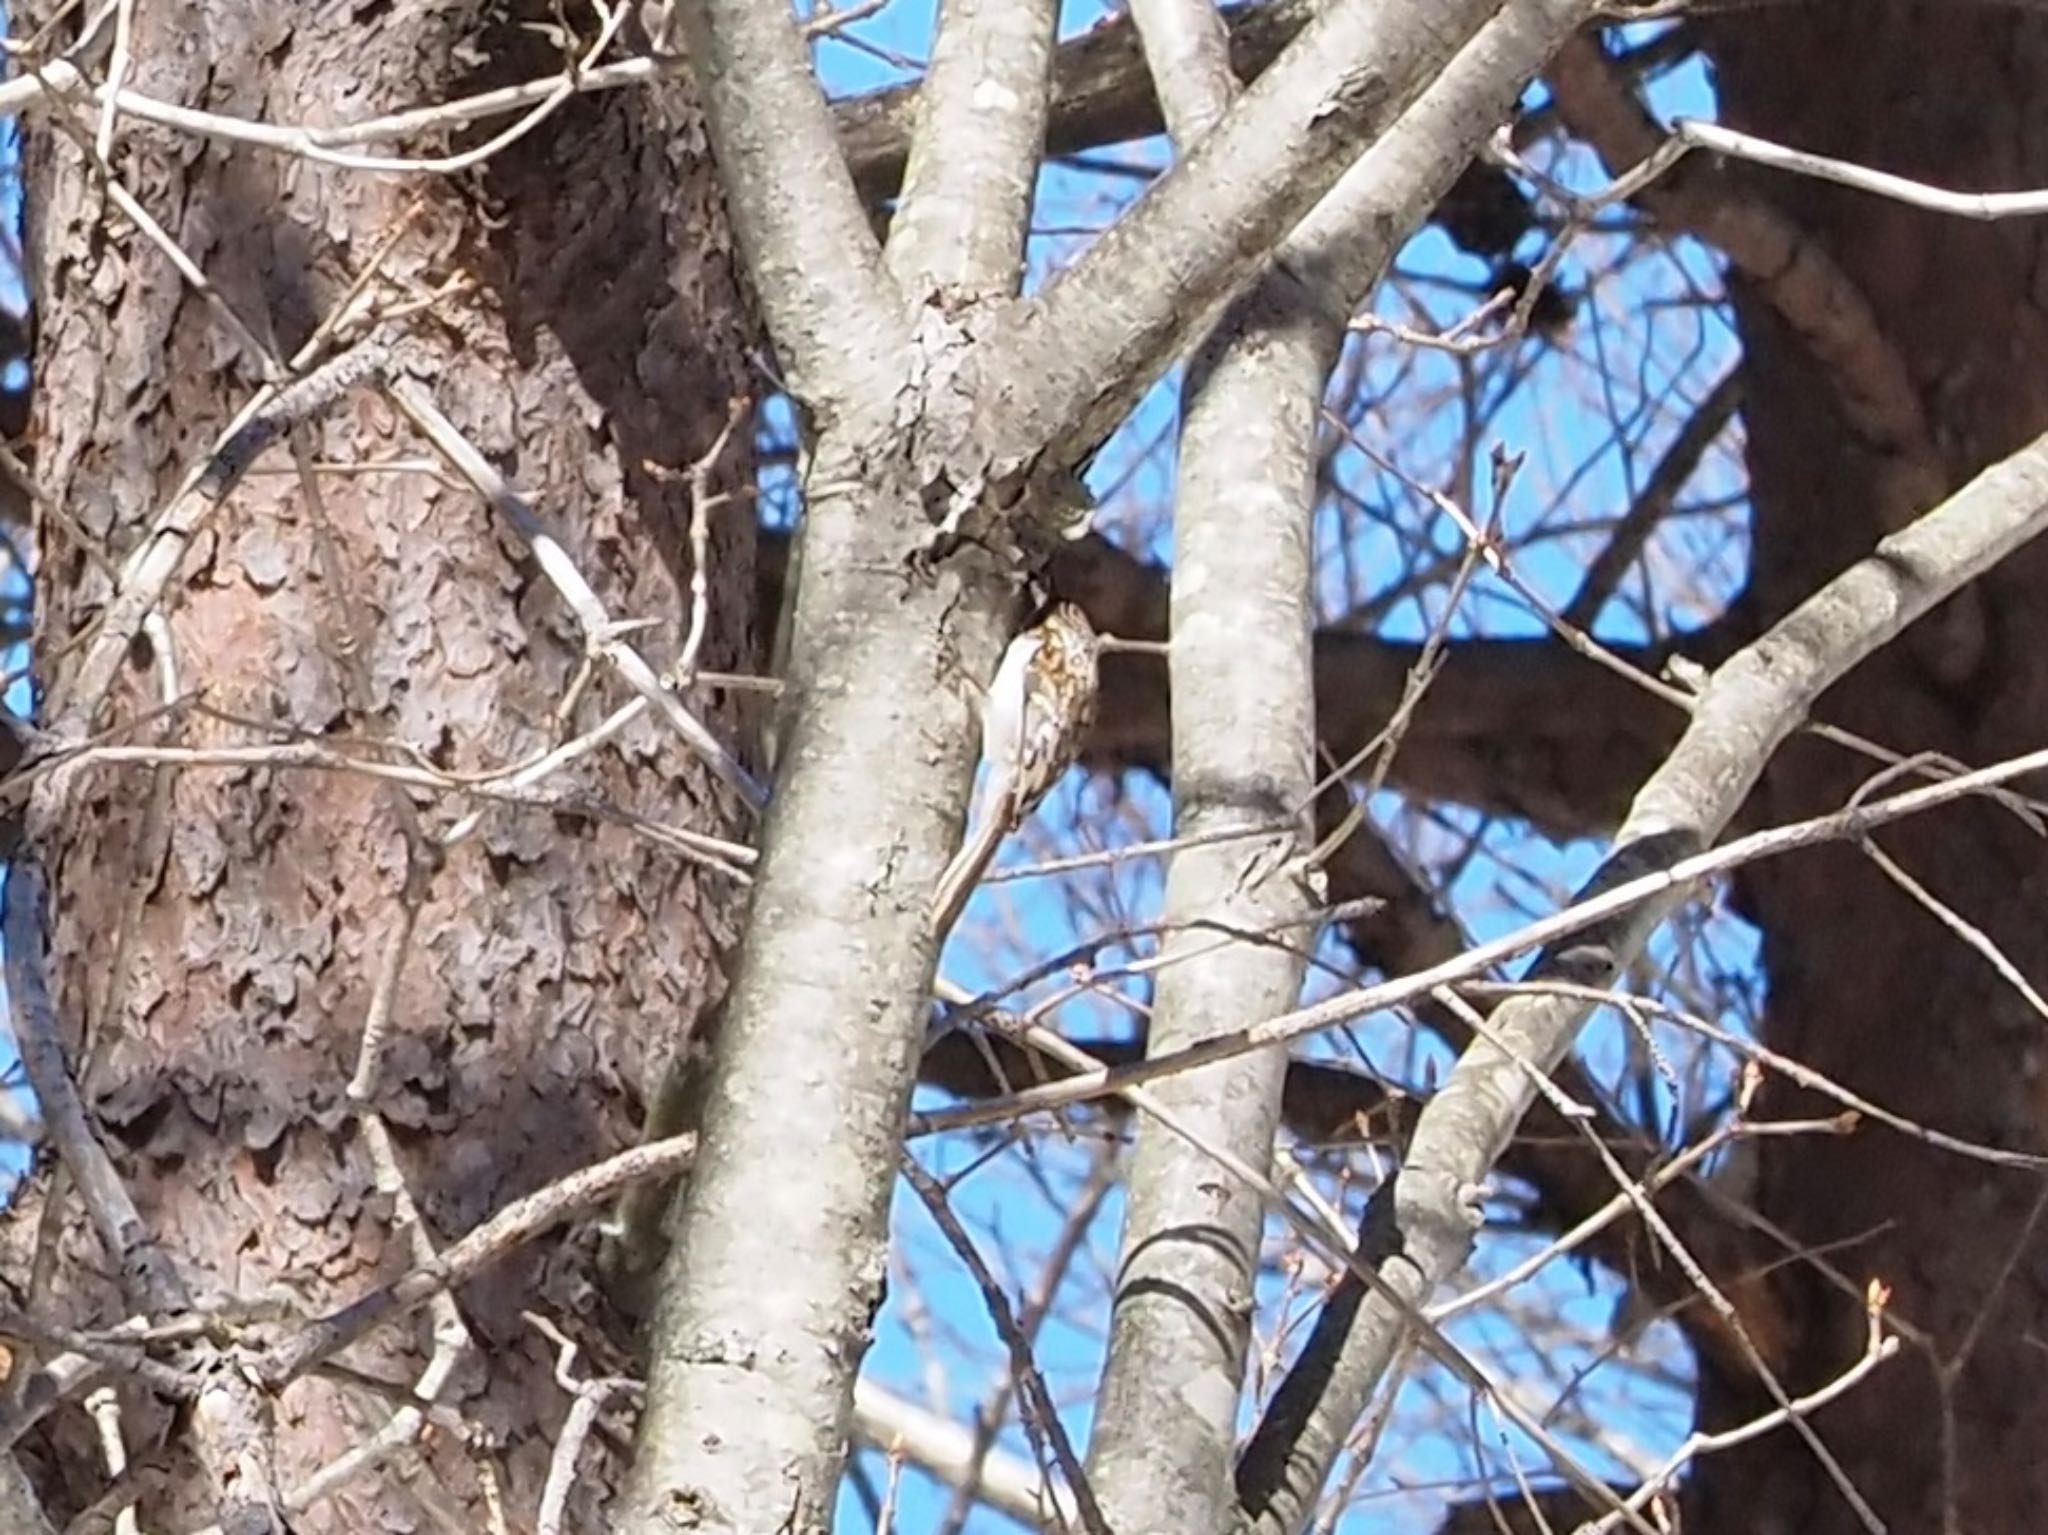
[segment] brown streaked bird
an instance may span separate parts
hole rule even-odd
[[[1085,614],[1073,603],[1059,602],[1035,625],[1010,642],[988,691],[982,713],[982,755],[987,768],[974,804],[969,833],[936,888],[932,904],[932,928],[943,940],[1004,837],[1022,823],[1076,757],[1095,710],[1100,640]]]

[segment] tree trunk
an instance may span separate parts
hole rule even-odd
[[[1859,1286],[1873,1276],[1892,1286],[1895,1314],[1925,1339],[1813,1419],[1813,1427],[1890,1530],[2035,1531],[2048,1500],[2048,1400],[2039,1335],[2048,1281],[2038,1179],[1959,1158],[1869,1125],[1852,1136],[1766,1140],[1758,1208],[1800,1252],[1819,1254],[1840,1282],[1795,1262],[1777,1276],[1802,1326],[1779,1365],[1794,1395],[1835,1375],[1863,1346]],[[2042,1018],[1976,954],[1853,847],[1831,847],[1749,869],[1737,895],[1765,933],[1769,1044],[1920,1122],[1979,1142],[2043,1151]],[[1711,31],[1725,122],[1781,142],[1956,188],[1987,190],[2048,185],[2048,27],[2039,16],[1990,5],[1829,4],[1747,10]],[[1790,213],[1861,286],[1908,367],[1952,486],[2037,435],[2048,421],[2040,222],[1966,223],[1805,179],[1729,170]],[[1938,751],[1976,765],[2039,746],[2048,703],[2048,548],[2034,546],[1853,674],[1822,703],[1823,717],[1902,751]],[[1884,456],[1846,426],[1802,342],[1738,284],[1755,518],[1752,599],[1766,623],[1876,542]],[[1983,803],[1888,828],[1876,841],[1920,882],[1990,937],[2038,984],[2048,977],[2038,938],[2048,871],[2040,840],[2012,815]],[[1851,1531],[1863,1527],[1809,1447],[1785,1430],[1697,1466],[1686,1527],[1708,1531]],[[1776,821],[1838,806],[1877,765],[1808,739],[1783,750],[1751,808]],[[1769,1409],[1757,1384],[1707,1369],[1702,1385],[1702,1421],[1720,1427]],[[1757,1106],[1760,1117],[1796,1117],[1817,1105],[1780,1083]]]
[[[425,893],[396,994],[391,1054],[376,1098],[431,1241],[445,1245],[510,1199],[630,1142],[646,1086],[718,991],[742,891],[730,877],[685,861],[611,812],[726,836],[746,814],[674,735],[646,717],[546,786],[575,794],[566,808],[487,807],[479,833],[435,859],[435,839],[475,803],[346,774],[260,768],[93,768],[45,861],[53,879],[50,969],[75,1074],[142,1212],[198,1295],[280,1293],[315,1313],[359,1295],[412,1261],[346,1096],[377,972],[412,885]],[[677,652],[689,615],[689,487],[657,468],[685,469],[714,443],[747,389],[744,314],[699,126],[677,84],[574,98],[481,170],[436,177],[378,176],[123,122],[114,164],[254,335],[288,358],[389,244],[374,293],[387,304],[461,284],[414,323],[454,358],[420,383],[542,515],[615,617],[655,621],[630,639],[659,666]],[[408,745],[455,775],[512,765],[595,724],[628,696],[601,666],[578,691],[585,638],[527,552],[372,388],[359,388],[302,435],[302,469],[280,445],[212,517],[163,603],[175,657],[138,647],[102,720],[127,740],[201,746],[305,737],[377,761]],[[98,190],[77,145],[48,120],[32,132],[25,170],[40,321],[34,453],[50,507],[37,529],[38,680],[61,688],[120,559],[261,380],[255,356]],[[281,6],[137,5],[130,84],[152,96],[279,124],[348,121],[558,71],[551,5]],[[439,1404],[456,1412],[391,1471],[358,1476],[293,1523],[298,1531],[483,1527],[485,1479],[495,1477],[514,1528],[529,1527],[567,1397],[550,1382],[556,1349],[520,1316],[539,1312],[585,1345],[588,1374],[624,1369],[626,1337],[592,1281],[593,1227],[504,1261],[458,1294],[474,1345]],[[380,1428],[407,1399],[433,1341],[420,1312],[342,1357],[353,1373],[295,1383],[279,1399],[277,1485],[287,1491]],[[10,1217],[9,1278],[40,1235],[38,1308],[82,1327],[119,1321],[121,1296],[75,1200],[45,1169]],[[218,1514],[171,1405],[131,1387],[122,1395],[128,1448],[149,1471],[144,1528],[195,1529]],[[752,667],[752,502],[740,494],[711,516],[708,668]],[[90,1425],[72,1408],[25,1448],[58,1525],[107,1488]],[[726,740],[743,740],[741,710],[700,690],[691,705]],[[713,490],[750,481],[744,427],[712,477]],[[586,1452],[585,1502],[607,1491],[599,1434]],[[153,716],[170,660],[183,705]]]

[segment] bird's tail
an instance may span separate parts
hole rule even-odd
[[[950,863],[934,891],[931,908],[931,929],[941,944],[949,933],[1004,837],[1007,819],[997,813],[977,817],[976,825]]]

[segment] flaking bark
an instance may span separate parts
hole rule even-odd
[[[469,804],[399,795],[347,773],[92,769],[43,855],[55,881],[52,969],[75,1074],[144,1215],[196,1292],[254,1293],[280,1284],[314,1310],[354,1298],[400,1257],[343,1099],[378,954],[404,888],[409,818],[434,832]],[[726,237],[684,100],[639,94],[575,102],[477,177],[408,185],[122,122],[116,165],[254,332],[289,351],[389,239],[388,277],[432,285],[462,270],[474,285],[437,312],[464,336],[463,355],[424,385],[565,532],[573,554],[616,611],[661,620],[648,648],[676,645],[687,617],[686,492],[646,473],[645,459],[682,470],[711,443],[747,378]],[[735,925],[736,887],[603,820],[499,808],[431,879],[399,996],[393,1062],[379,1098],[433,1237],[451,1240],[515,1195],[627,1143],[654,1067],[689,1027]],[[280,445],[205,524],[165,602],[180,692],[236,717],[345,741],[411,742],[459,772],[514,762],[557,737],[553,712],[585,654],[573,622],[474,495],[416,472],[323,473],[309,505]],[[61,689],[77,661],[63,650],[105,599],[104,571],[261,380],[257,366],[133,229],[111,226],[72,140],[32,123],[26,164],[40,320],[35,456],[44,491],[85,529],[40,525],[38,677]],[[336,80],[352,82],[349,113],[409,106],[496,80],[461,73],[481,53],[508,79],[559,66],[550,50],[476,6],[377,11],[138,5],[131,84],[163,98],[286,121],[330,117]],[[571,1241],[494,1269],[459,1296],[480,1348],[451,1403],[498,1438],[490,1463],[512,1508],[533,1507],[562,1410],[548,1352],[518,1315],[538,1304],[594,1344],[623,1344],[591,1285],[587,1242]],[[478,1457],[456,1436],[409,1449],[410,1474],[371,1473],[292,1518],[298,1531],[407,1527],[437,1515],[482,1528]],[[732,831],[738,806],[655,724],[580,768],[582,788],[667,823]],[[308,1380],[280,1398],[277,1475],[286,1491],[388,1421],[396,1403],[359,1385]],[[738,505],[714,527],[709,666],[747,665],[750,519]],[[310,459],[361,465],[427,451],[365,387],[306,434]],[[52,1514],[67,1519],[104,1488],[99,1447],[63,1412],[25,1446]],[[96,1327],[123,1316],[67,1203],[58,1216],[47,1302],[58,1317]],[[219,1515],[193,1464],[175,1454],[142,1486],[145,1529],[196,1529]],[[425,1336],[385,1330],[347,1356],[356,1368],[409,1384],[420,1373]],[[110,718],[124,722],[157,703],[159,652],[140,648],[116,683]],[[154,720],[141,740],[221,744],[250,734],[187,709]],[[51,1190],[41,1178],[9,1215],[7,1268],[17,1278]],[[124,1392],[129,1442],[146,1446],[174,1425],[165,1403]],[[564,724],[579,730],[617,700],[601,682]],[[574,1507],[583,1519],[618,1469],[596,1462]],[[743,739],[737,710],[712,708],[727,738]]]

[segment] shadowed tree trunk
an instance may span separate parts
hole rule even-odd
[[[1879,1127],[1853,1136],[1766,1141],[1757,1208],[1799,1248],[1823,1253],[1847,1288],[1797,1264],[1779,1275],[1801,1327],[1781,1365],[1793,1393],[1819,1385],[1863,1347],[1859,1284],[1875,1275],[1893,1286],[1896,1316],[1926,1339],[1814,1419],[1814,1427],[1892,1530],[2034,1531],[2048,1502],[2048,1405],[2040,1327],[2048,1280],[2037,1177],[1961,1160]],[[2045,1148],[2041,1017],[1977,955],[1851,846],[1755,865],[1740,879],[1739,898],[1765,932],[1769,1044],[1911,1117],[1972,1140],[2037,1152]],[[1710,33],[1725,122],[1787,144],[1964,190],[2048,185],[2048,30],[2041,17],[1998,6],[1824,5],[1747,10]],[[1968,223],[1808,180],[1745,171],[1861,285],[1914,383],[1951,487],[2039,433],[2048,419],[2041,222]],[[1991,573],[1961,610],[1938,614],[1854,673],[1822,703],[1823,717],[1904,751],[1939,750],[1974,765],[2040,747],[2048,714],[2048,550],[2035,545]],[[1883,455],[1846,426],[1801,342],[1739,282],[1755,524],[1752,595],[1766,623],[1879,539]],[[2039,940],[2048,858],[2021,821],[1981,801],[1880,833],[1881,848],[1997,943],[2038,985],[2048,975]],[[1685,1527],[1711,1531],[1850,1531],[1862,1526],[1800,1439],[1785,1432],[1698,1465]],[[1874,765],[1804,740],[1783,751],[1759,794],[1772,821],[1838,806]],[[1706,1424],[1726,1424],[1769,1409],[1757,1386],[1707,1370],[1701,1406]],[[1814,1106],[1773,1086],[1758,1112],[1792,1116]]]
[[[141,1211],[196,1295],[281,1291],[293,1305],[321,1312],[400,1272],[413,1256],[346,1096],[374,984],[411,890],[422,899],[392,1008],[394,1039],[374,1098],[431,1241],[445,1245],[513,1197],[630,1143],[647,1082],[718,990],[742,888],[688,861],[612,813],[717,835],[743,831],[746,813],[672,734],[647,718],[546,786],[568,804],[486,807],[479,832],[437,857],[437,838],[476,803],[344,774],[253,768],[93,768],[43,857],[53,882],[50,971],[80,1084]],[[678,85],[575,99],[479,172],[389,179],[122,122],[113,165],[258,340],[288,358],[381,256],[372,295],[385,305],[448,290],[414,322],[443,358],[415,378],[559,536],[614,618],[654,621],[630,638],[658,666],[677,653],[689,614],[688,484],[662,475],[706,454],[749,385],[729,244],[693,114]],[[206,525],[163,602],[173,654],[137,646],[102,718],[126,740],[201,747],[308,738],[378,761],[416,752],[457,775],[514,764],[595,724],[629,696],[601,665],[578,691],[586,640],[520,540],[370,386],[267,455]],[[62,690],[121,558],[262,380],[258,357],[109,202],[51,113],[31,126],[26,172],[39,335],[34,456],[52,511],[38,526],[38,682]],[[254,6],[136,6],[130,84],[160,98],[284,124],[355,119],[559,70],[563,56],[526,22],[560,17],[550,5]],[[530,1519],[568,1399],[550,1380],[556,1348],[520,1317],[532,1309],[586,1345],[589,1374],[629,1368],[625,1334],[592,1281],[589,1228],[493,1268],[458,1295],[471,1336],[428,1442],[293,1518],[297,1531],[485,1527],[483,1487],[493,1477],[517,1520]],[[277,1486],[288,1493],[403,1407],[433,1342],[423,1310],[341,1357],[353,1374],[292,1384],[279,1398]],[[40,1232],[37,1305],[80,1326],[117,1322],[124,1303],[74,1196],[44,1168],[9,1219],[11,1279]],[[189,1531],[219,1516],[219,1492],[191,1461],[168,1402],[124,1389],[126,1442],[144,1470],[143,1527]],[[711,516],[708,668],[753,667],[751,502],[739,495]],[[67,1411],[24,1449],[59,1523],[108,1486],[84,1419]],[[691,706],[728,741],[741,737],[739,712],[700,689]],[[744,428],[710,480],[713,491],[749,481]],[[598,1435],[585,1453],[586,1497],[609,1481]],[[152,714],[171,676],[179,707]]]

